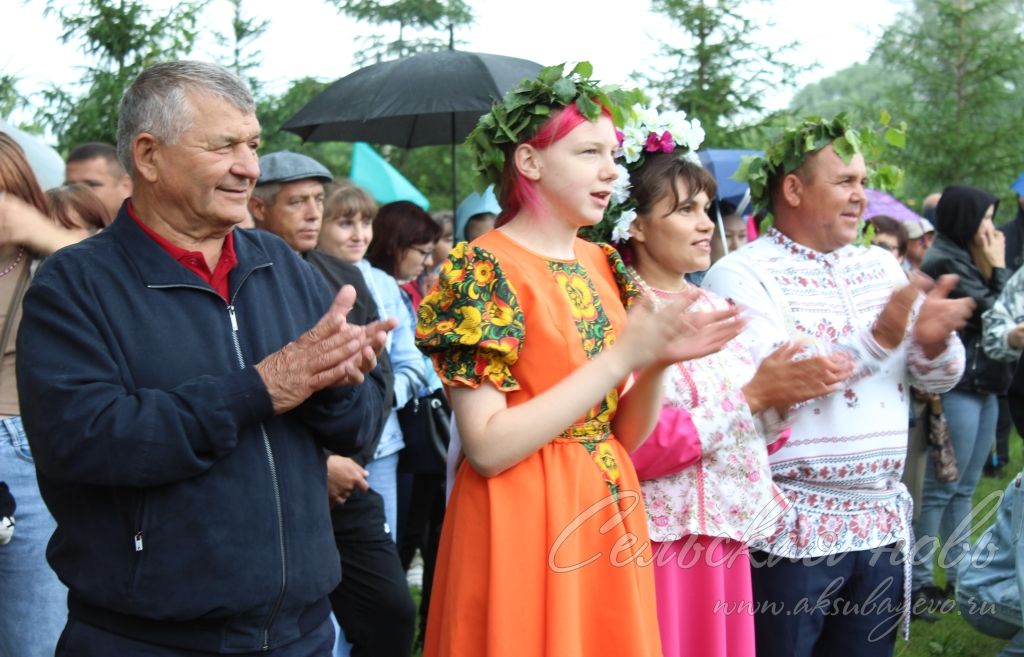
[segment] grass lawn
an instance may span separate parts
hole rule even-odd
[[[912,621],[909,641],[898,640],[894,654],[898,657],[995,657],[1005,645],[1006,641],[998,640],[976,632],[955,610],[943,615],[941,621],[934,623]],[[975,493],[974,502],[976,506],[988,496],[996,492],[1002,493],[1009,483],[1024,466],[1024,460],[1021,456],[1021,438],[1014,432],[1010,439],[1011,463],[1005,468],[1003,479],[982,478]],[[990,514],[985,514],[985,525],[974,525],[974,537],[978,536],[992,521]],[[942,586],[946,582],[937,575],[936,584]]]

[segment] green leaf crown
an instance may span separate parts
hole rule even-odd
[[[846,114],[842,112],[831,119],[814,116],[805,117],[798,125],[784,129],[781,135],[766,148],[763,155],[745,156],[733,178],[748,184],[753,208],[769,210],[764,225],[772,225],[771,183],[799,169],[809,154],[815,153],[831,143],[842,160],[847,164],[858,152],[864,156],[873,188],[891,192],[901,180],[903,172],[896,167],[879,161],[886,146],[905,147],[905,123],[898,128],[890,126],[890,118],[887,112],[882,112],[881,117],[884,139],[872,130],[854,128]]]
[[[502,100],[494,103],[491,110],[481,118],[466,140],[477,174],[477,186],[480,191],[490,184],[495,184],[497,194],[506,160],[516,146],[532,138],[555,111],[574,103],[583,116],[594,122],[601,116],[602,106],[608,109],[616,126],[622,126],[622,110],[639,92],[635,91],[627,92],[612,86],[603,87],[591,79],[592,65],[584,60],[576,64],[567,75],[563,74],[566,64],[543,67],[536,78],[524,80],[506,94]]]

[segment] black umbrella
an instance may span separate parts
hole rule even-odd
[[[454,149],[456,144],[462,142],[493,102],[521,80],[535,76],[542,66],[529,60],[491,54],[446,50],[414,55],[403,59],[379,63],[360,69],[333,83],[287,121],[283,127],[308,141],[362,141],[406,147],[452,144],[453,211],[455,207]]]

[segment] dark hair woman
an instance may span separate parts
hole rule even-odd
[[[369,246],[366,256],[372,265],[392,275],[410,295],[413,307],[417,309],[422,296],[414,282],[416,278],[433,265],[433,250],[442,233],[441,227],[422,208],[408,201],[397,201],[381,206],[374,221],[374,237]]]
[[[932,463],[928,462],[922,495],[920,515],[913,528],[918,541],[937,535],[952,560],[943,558],[944,563],[957,563],[959,552],[970,540],[972,497],[993,443],[997,416],[997,395],[1005,393],[1010,379],[1010,364],[990,360],[981,348],[982,315],[997,299],[1009,276],[1005,263],[1004,237],[992,224],[999,199],[982,189],[956,185],[943,190],[935,215],[936,240],[925,255],[920,270],[935,279],[946,273],[959,275],[959,282],[950,297],[971,297],[977,303],[972,317],[958,333],[964,345],[967,359],[964,376],[953,390],[942,395],[942,407],[948,423],[960,475],[958,481],[940,482],[936,480]],[[934,588],[931,555],[919,554],[914,566],[912,579],[915,599],[932,598],[942,594]]]

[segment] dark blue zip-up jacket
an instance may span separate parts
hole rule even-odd
[[[69,615],[117,633],[154,643],[226,653],[271,649],[297,639],[323,622],[329,612],[327,597],[341,577],[329,514],[323,449],[350,455],[379,430],[383,392],[376,376],[361,385],[321,390],[295,410],[275,417],[268,392],[254,365],[316,324],[333,299],[321,276],[277,237],[262,231],[234,231],[238,265],[229,276],[229,303],[148,237],[122,209],[112,227],[45,260],[26,296],[17,344],[17,375],[23,421],[35,460],[42,495],[58,526],[46,552],[51,565],[70,590]]]

